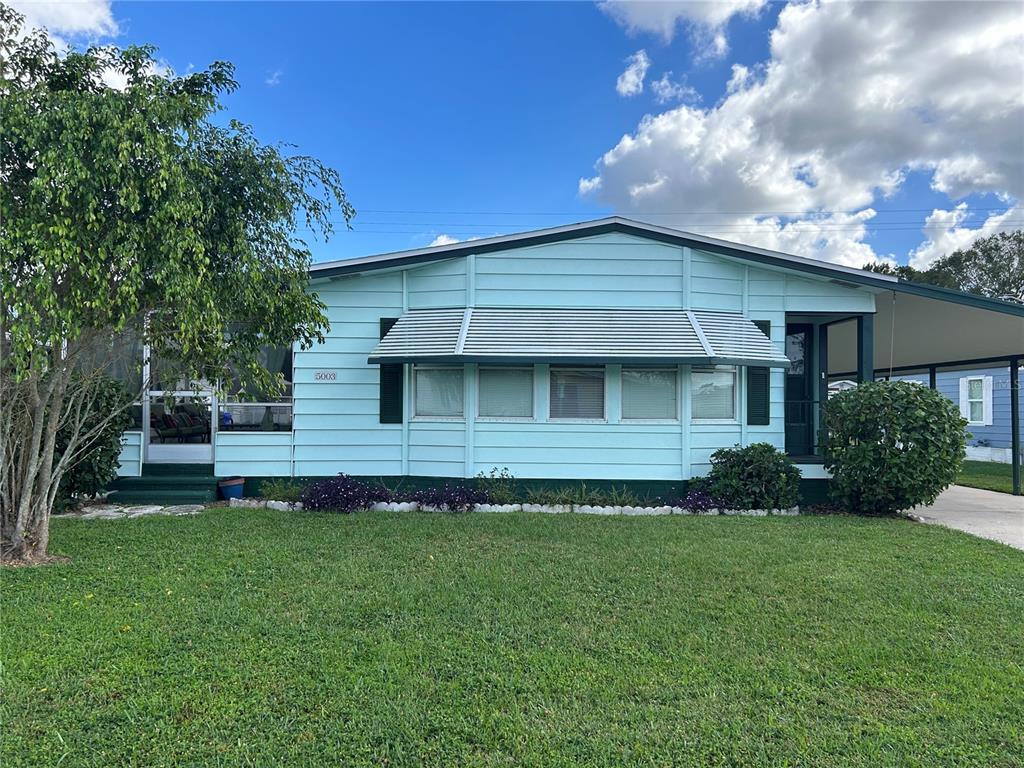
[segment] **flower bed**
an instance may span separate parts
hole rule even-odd
[[[644,516],[686,515],[767,516],[792,516],[801,513],[798,506],[785,509],[763,509],[739,510],[713,507],[697,509],[677,506],[611,506],[576,504],[569,505],[551,504],[501,504],[477,503],[454,509],[443,503],[438,505],[411,501],[383,501],[366,505],[366,511],[418,512],[446,512],[469,511],[484,513],[504,513],[527,512],[554,514],[574,514]],[[247,498],[229,500],[230,507],[266,508],[284,511],[295,511],[304,509],[303,503]]]

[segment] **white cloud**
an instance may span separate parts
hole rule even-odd
[[[692,103],[700,101],[700,94],[691,86],[683,82],[675,82],[671,80],[672,72],[666,72],[657,80],[653,80],[650,85],[656,100],[659,104],[666,104],[672,102],[681,102]]]
[[[910,264],[919,269],[925,269],[937,259],[954,251],[968,247],[977,239],[1001,232],[1020,228],[1020,208],[1011,208],[1001,213],[989,215],[979,227],[975,228],[961,226],[968,216],[968,207],[966,203],[961,203],[950,210],[936,209],[927,217],[923,231],[927,239],[911,253]]]
[[[429,247],[448,245],[454,244],[460,242],[460,239],[446,234],[439,234],[429,243]]]
[[[1024,196],[1024,160],[1019,130],[1024,121],[1024,92],[1019,83],[1024,60],[1024,28],[1018,3],[954,4],[911,3],[793,3],[782,10],[771,37],[770,60],[750,69],[736,64],[722,101],[706,109],[684,104],[646,117],[598,160],[595,176],[580,180],[579,189],[626,215],[686,212],[652,217],[657,222],[764,245],[800,247],[798,252],[848,263],[862,263],[874,255],[865,243],[870,218],[824,215],[820,212],[869,210],[879,196],[893,195],[909,172],[931,173],[932,187],[956,199],[972,193],[993,193],[1008,201]]]
[[[647,33],[658,35],[666,42],[671,41],[680,27],[689,29],[696,47],[700,49],[697,59],[715,58],[724,55],[728,49],[725,27],[731,17],[738,14],[755,15],[766,5],[767,0],[607,0],[599,4],[601,9],[632,34]]]
[[[274,87],[280,83],[283,73],[281,70],[275,70],[267,76],[265,80],[265,84],[270,87]]]
[[[46,28],[49,36],[59,51],[67,51],[72,43],[81,41],[90,42],[99,38],[116,36],[119,32],[119,27],[113,16],[110,0],[56,0],[49,2],[38,0],[11,0],[7,3],[17,11],[25,16],[25,28]]]
[[[628,97],[637,95],[643,92],[645,78],[651,62],[645,51],[642,49],[626,59],[627,67],[618,78],[616,82],[616,90],[620,96]]]

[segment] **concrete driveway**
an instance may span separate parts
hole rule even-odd
[[[1009,494],[960,486],[952,486],[940,495],[933,506],[916,508],[913,512],[929,523],[939,524],[978,536],[994,540],[1024,550],[1024,496],[1014,496]]]

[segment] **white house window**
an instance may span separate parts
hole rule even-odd
[[[416,416],[445,417],[462,417],[464,412],[463,368],[459,367],[418,367],[414,368],[414,400]]]
[[[562,419],[590,419],[599,420],[605,418],[604,385],[605,373],[603,368],[559,368],[551,367],[550,372],[550,418],[555,420]]]
[[[533,395],[534,385],[532,368],[483,367],[479,368],[479,416],[497,418],[532,418],[534,414]]]
[[[629,420],[677,420],[677,369],[627,368],[622,369],[622,418]]]
[[[992,424],[992,376],[973,376],[960,378],[960,406],[961,414],[968,420],[969,424],[983,426]]]
[[[692,418],[696,420],[736,420],[736,387],[737,377],[736,368],[731,366],[712,366],[710,367],[694,367],[691,372],[691,404]]]

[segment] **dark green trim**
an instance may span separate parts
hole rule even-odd
[[[405,255],[399,254],[371,262],[336,265],[317,269],[315,265],[310,270],[312,278],[318,279],[421,264],[474,254],[481,254],[559,242],[610,233],[623,233],[658,242],[700,250],[745,261],[783,268],[827,278],[837,282],[899,292],[1024,317],[1024,305],[930,285],[900,280],[896,281],[862,271],[853,273],[833,268],[824,263],[816,264],[807,259],[794,262],[795,257],[777,252],[754,250],[723,241],[709,241],[632,222],[620,220],[597,222],[558,230],[511,238],[495,238],[492,242],[470,241],[425,252],[418,251]]]
[[[597,479],[578,480],[558,479],[515,479],[516,488],[525,491],[529,490],[552,489],[585,485],[590,488],[605,490],[625,488],[642,499],[671,494],[685,495],[688,481],[649,480],[619,480]],[[462,478],[422,476],[352,476],[358,480],[383,484],[390,488],[398,486],[412,490],[448,484],[475,482],[475,478]],[[801,478],[799,491],[801,504],[820,504],[827,501],[829,480]],[[243,493],[247,496],[257,496],[262,483],[269,480],[291,481],[303,485],[330,478],[321,476],[297,478],[269,477],[246,478]]]
[[[404,365],[399,364],[384,364],[380,366],[379,377],[379,424],[402,424],[404,416]],[[397,322],[399,318],[380,318],[379,331],[381,340]]]
[[[1020,419],[1020,402],[1019,359],[1014,357],[1010,362],[1010,394],[1011,416],[1011,445],[1012,483],[1013,495],[1021,496],[1021,450]]]
[[[874,374],[887,373],[890,369],[894,372],[923,372],[932,368],[943,369],[1003,363],[1008,365],[1015,356],[1012,355],[956,360],[941,362],[924,363],[920,364],[878,368],[874,370]],[[829,372],[829,378],[850,378],[856,376],[857,371],[846,371],[842,372]]]
[[[601,365],[612,364],[635,365],[658,365],[673,364],[753,366],[789,369],[789,361],[780,361],[767,363],[763,360],[733,357],[614,357],[560,356],[550,357],[539,355],[509,356],[465,355],[447,355],[413,355],[398,357],[386,357],[370,356],[367,360],[368,364],[378,364],[385,365],[397,363],[444,364],[454,365],[472,363],[519,365],[536,363],[562,365]]]
[[[770,424],[770,367],[762,366],[747,366],[746,371],[746,424],[753,426],[765,426]],[[771,339],[771,322],[766,320],[752,320],[753,324],[767,337]]]

